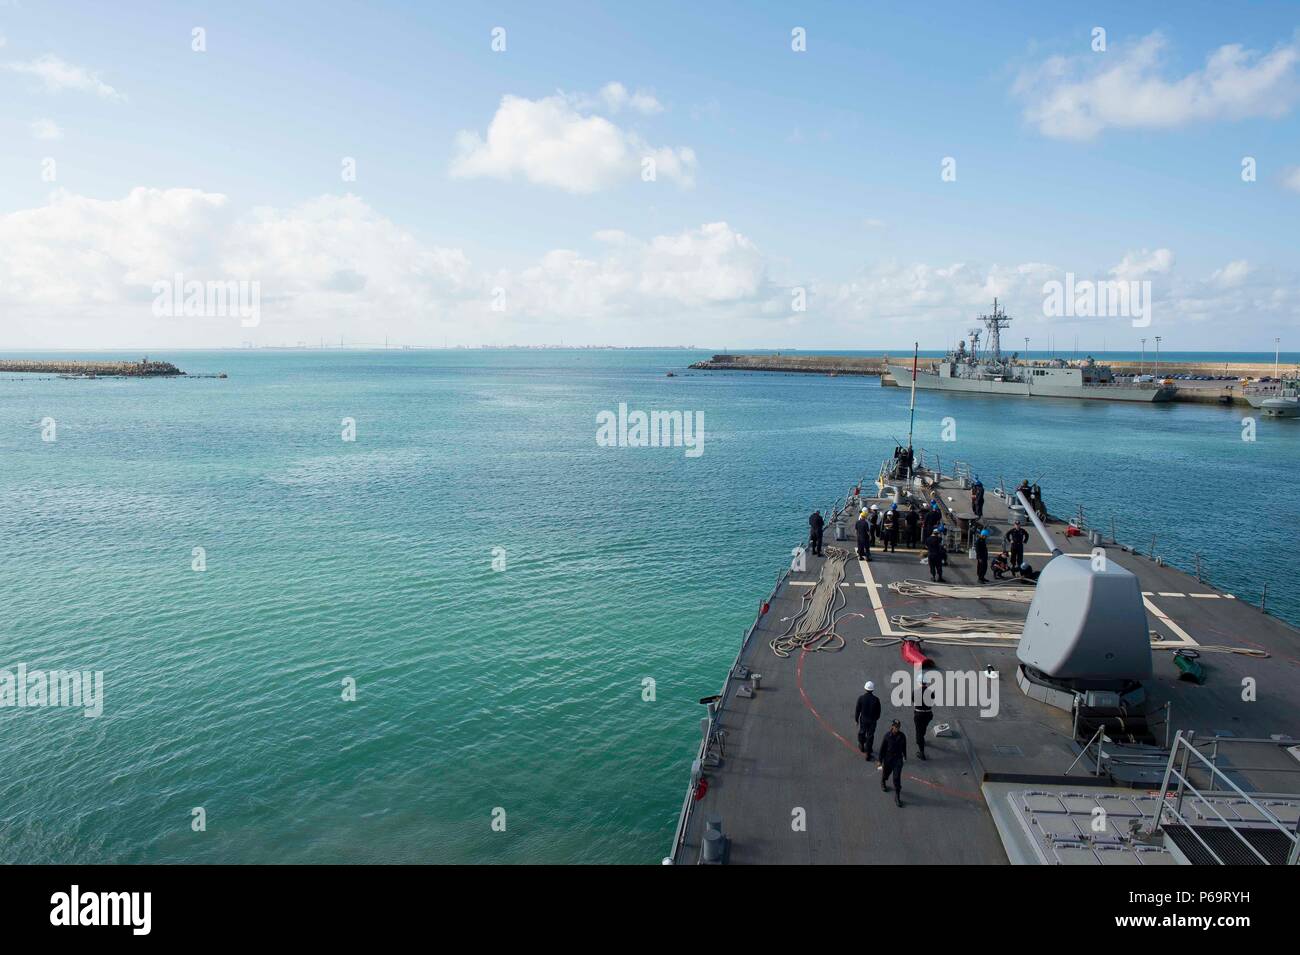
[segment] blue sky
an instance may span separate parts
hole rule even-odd
[[[1296,106],[1300,4],[1032,4],[903,6],[735,4],[91,4],[0,1],[0,252],[1,346],[21,347],[274,344],[337,338],[461,344],[521,342],[875,347],[946,344],[999,292],[1027,335],[1136,345],[1138,334],[1163,334],[1169,348],[1265,349],[1296,336],[1300,305],[1295,223],[1300,220],[1300,134]],[[1125,318],[1065,322],[1042,315],[1042,280],[1064,272],[1151,280],[1156,330],[1136,331]],[[152,285],[180,272],[187,280],[260,282],[258,323],[156,315]],[[682,168],[643,182],[637,159],[673,156]],[[1257,181],[1242,182],[1242,157],[1256,159]],[[956,159],[956,181],[940,180],[942,158]],[[343,156],[356,159],[356,181],[340,179]],[[806,29],[807,51],[791,50],[793,28]],[[1092,51],[1092,29],[1106,29],[1106,51]],[[506,50],[491,50],[492,28],[505,28]],[[191,50],[193,28],[206,30],[206,51]],[[794,288],[805,290],[806,311],[791,307]]]

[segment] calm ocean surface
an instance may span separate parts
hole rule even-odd
[[[695,700],[717,690],[760,601],[806,530],[806,515],[875,470],[907,430],[907,391],[852,377],[683,372],[703,351],[191,352],[155,355],[193,372],[228,371],[229,380],[0,380],[0,667],[102,669],[106,704],[98,720],[70,710],[0,708],[0,862],[657,862],[668,850],[703,712]],[[1300,620],[1300,496],[1295,493],[1300,421],[1259,420],[1257,441],[1242,441],[1241,408],[941,396],[918,393],[917,444],[971,464],[988,485],[1040,476],[1049,510],[1071,515],[1078,504],[1122,539],[1187,567],[1198,550],[1213,584],[1251,601],[1268,580],[1270,610]],[[703,411],[705,453],[596,446],[596,415],[626,402],[631,409]],[[939,440],[944,416],[956,419],[957,442]],[[356,419],[356,441],[341,441],[342,418]],[[191,570],[193,548],[206,548],[207,571]],[[55,419],[58,440],[42,442],[42,419]],[[193,808],[206,810],[207,831],[191,831]],[[657,681],[657,701],[642,702],[644,678]],[[357,701],[341,700],[344,678],[356,679]],[[492,831],[494,808],[506,810],[506,832]],[[495,547],[505,548],[506,570],[491,569]]]

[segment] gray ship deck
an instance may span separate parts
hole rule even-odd
[[[1054,784],[1093,798],[1126,797],[1124,812],[1136,816],[1154,803],[1147,794],[1160,788],[1164,760],[1145,770],[1129,770],[1127,783],[1091,775],[1081,763],[1064,776],[1079,752],[1068,713],[1030,699],[1017,686],[1014,638],[997,647],[922,645],[940,670],[999,671],[999,712],[988,719],[971,707],[936,706],[925,762],[917,759],[910,708],[891,705],[891,675],[907,668],[898,645],[868,646],[862,640],[898,634],[889,618],[900,613],[1024,619],[1027,604],[991,599],[906,598],[888,589],[891,582],[929,577],[919,551],[901,548],[894,554],[873,549],[869,565],[850,557],[841,589],[847,600],[836,629],[846,640],[843,650],[774,655],[768,641],[786,629],[825,561],[808,555],[806,570],[787,573],[736,661],[762,677],[758,691],[745,697],[734,667],[724,690],[716,725],[727,735],[721,764],[704,768],[708,791],[696,801],[689,794],[671,859],[680,865],[699,862],[706,819],[720,820],[730,863],[841,863],[980,864],[1033,861],[1033,820],[1008,838],[1008,806],[1023,793]],[[1164,742],[1163,712],[1168,701],[1171,730],[1195,731],[1198,737],[1295,737],[1300,730],[1300,631],[1177,570],[1111,545],[1106,555],[1139,576],[1151,629],[1162,641],[1264,650],[1268,659],[1217,652],[1202,653],[1206,685],[1180,681],[1169,650],[1153,650],[1155,677],[1148,684],[1157,742]],[[876,740],[896,717],[909,740],[901,809],[880,789],[879,772],[858,751],[853,709],[866,679],[874,679],[883,709]],[[1224,751],[1219,760],[1247,793],[1295,793],[1300,763],[1283,745],[1262,744]],[[1173,861],[1164,850],[1109,853],[1059,842],[1057,856],[1036,861],[1065,862],[1075,847],[1091,862],[1166,863]],[[974,562],[954,551],[945,572],[946,583],[975,584]],[[1009,526],[1006,502],[989,493],[983,518],[999,534]],[[1064,522],[1048,525],[1057,546],[1068,554],[1088,554],[1086,537],[1066,537]],[[1032,532],[1025,558],[1040,570],[1048,556]],[[941,494],[961,506],[969,495],[946,478]],[[1242,680],[1257,681],[1258,700],[1243,702]],[[853,550],[853,541],[837,542],[828,521],[825,546]],[[951,723],[953,736],[934,738],[933,729]],[[804,832],[791,824],[801,808],[807,821]]]

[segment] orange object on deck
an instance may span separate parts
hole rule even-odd
[[[927,669],[935,667],[935,663],[921,651],[918,640],[903,639],[900,650],[902,658],[912,666]]]

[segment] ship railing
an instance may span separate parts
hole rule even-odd
[[[772,590],[762,604],[752,623],[744,633],[740,647],[721,688],[718,701],[708,708],[708,717],[701,719],[701,739],[695,760],[703,771],[707,764],[712,745],[726,734],[719,732],[719,718],[730,698],[729,693],[733,679],[742,665],[741,660],[763,618],[762,605],[769,606],[793,571],[793,565],[787,565],[777,576]],[[695,793],[698,780],[692,774],[683,802],[668,859],[674,861],[685,840],[695,802]],[[841,504],[847,505],[847,499],[837,498],[831,505],[829,512],[834,520],[841,510]],[[860,488],[865,482],[865,475],[856,482]]]
[[[1087,756],[1092,760],[1091,754],[1094,743],[1096,744],[1096,765],[1093,775],[1101,776],[1105,754],[1103,748],[1105,742],[1110,740],[1105,735],[1105,727],[1100,725],[1091,738],[1080,750],[1075,759],[1065,771],[1063,775],[1068,776],[1081,759]],[[1074,706],[1076,723],[1078,716],[1078,702],[1076,697]]]
[[[1144,557],[1162,566],[1169,566],[1193,576],[1197,582],[1215,587],[1204,553],[1198,552],[1168,556],[1158,553],[1159,537],[1152,533],[1149,539],[1125,548],[1136,557]],[[1083,532],[1089,540],[1093,531],[1098,532],[1101,545],[1119,546],[1116,521],[1113,515],[1107,520],[1089,518],[1082,505],[1077,505],[1075,515],[1068,520]],[[1262,612],[1267,612],[1267,601],[1269,590],[1269,582],[1264,580],[1257,608]],[[999,478],[999,486],[994,493],[1001,497],[1005,492]]]
[[[1243,800],[1255,810],[1268,827],[1281,833],[1289,844],[1287,865],[1296,865],[1300,860],[1300,834],[1295,833],[1271,811],[1239,787],[1219,766],[1196,748],[1194,733],[1179,730],[1170,751],[1156,807],[1152,810],[1151,823],[1145,830],[1152,835],[1170,819],[1182,825],[1218,865],[1227,864],[1196,831],[1194,824],[1183,814],[1184,802],[1188,796],[1214,816],[1263,864],[1271,864],[1242,833],[1241,820],[1228,820],[1191,780],[1191,768],[1208,771],[1207,793],[1230,793]],[[1215,757],[1220,742],[1280,744],[1277,739],[1224,739],[1215,737]],[[1171,781],[1177,784],[1176,792],[1170,792]],[[1203,812],[1203,819],[1212,818]]]
[[[695,762],[700,766],[702,772],[707,762],[711,745],[717,737],[719,718],[728,701],[733,679],[741,666],[741,660],[763,616],[761,609],[749,627],[744,633],[740,647],[721,688],[718,701],[708,707],[708,716],[701,720],[701,739]],[[695,801],[695,792],[698,781],[693,772],[687,789],[674,836],[671,851],[668,858],[675,861],[685,839]],[[792,572],[792,568],[788,565],[777,577],[776,582],[764,603],[769,605]]]
[[[1084,383],[1085,387],[1124,388],[1130,388],[1150,389],[1157,386],[1165,379],[1158,377],[1151,381],[1142,383],[1136,382],[1112,381],[1093,381]]]
[[[936,455],[928,452],[922,447],[913,448],[914,456],[912,472],[914,476],[936,478],[942,475],[940,458]]]

